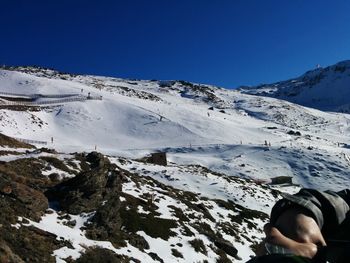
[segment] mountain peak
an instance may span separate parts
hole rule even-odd
[[[350,112],[350,91],[349,87],[350,83],[350,60],[344,60],[333,65],[325,67],[326,68],[321,67],[308,71],[299,77],[270,84],[265,84],[254,87],[240,87],[239,90],[243,93],[277,98],[305,106],[327,111],[346,112]]]

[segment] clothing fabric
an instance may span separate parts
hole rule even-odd
[[[297,206],[304,208],[307,212],[309,216],[313,217],[320,228],[327,245],[324,252],[322,251],[326,260],[332,263],[341,263],[350,262],[350,189],[346,189],[340,192],[328,191],[323,192],[312,189],[301,189],[297,194],[293,195],[283,194],[283,199],[279,200],[272,209],[270,220],[271,224],[273,225],[281,214],[289,208]]]

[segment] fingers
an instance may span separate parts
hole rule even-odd
[[[301,243],[295,242],[291,248],[291,251],[293,251],[295,255],[303,256],[304,257],[312,259],[317,253],[318,249],[316,245],[312,243]]]
[[[281,237],[279,236],[283,236],[279,230],[271,225],[272,224],[268,223],[264,225],[264,231],[267,239],[271,239]]]
[[[266,224],[264,227],[264,231],[266,236],[266,241],[277,245],[288,245],[289,239],[290,238],[285,237],[278,229],[274,227],[270,224]]]
[[[283,247],[291,251],[293,254],[309,258],[311,258],[315,256],[317,252],[317,247],[315,244],[311,243],[301,243],[291,239],[283,235],[278,229],[274,227],[270,224],[266,224],[264,227],[264,231],[266,235],[266,237],[265,241],[272,244]]]

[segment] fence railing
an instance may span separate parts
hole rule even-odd
[[[12,96],[23,97],[35,99],[40,98],[60,98],[76,96],[82,96],[82,95],[77,93],[67,94],[31,94],[24,94],[16,93],[4,92],[0,91],[0,95]]]
[[[3,105],[10,106],[37,106],[53,104],[60,104],[68,102],[80,101],[93,100],[102,100],[102,96],[82,96],[81,95],[74,97],[72,96],[68,98],[62,99],[51,100],[33,101],[23,101],[21,102],[17,101],[13,101],[1,100],[3,103]],[[49,97],[44,97],[47,98]]]
[[[27,95],[28,94],[11,93],[7,92],[0,92],[0,95],[7,96],[12,96],[26,98],[32,98],[31,94]]]
[[[38,98],[63,98],[68,97],[83,96],[80,94],[44,94],[46,95],[42,94],[32,94],[33,97]]]
[[[22,142],[30,144],[36,144],[47,145],[47,141],[43,141],[33,140],[25,139],[13,137],[15,139]]]

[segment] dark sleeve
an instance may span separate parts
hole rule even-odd
[[[347,203],[350,208],[350,189],[345,189],[339,192],[337,192],[338,195],[344,199]]]
[[[308,211],[309,215],[313,217],[323,232],[330,232],[344,221],[349,210],[350,190],[348,189],[337,193],[332,191],[327,191],[323,192],[312,189],[301,189],[298,193],[294,195],[282,194],[283,199],[279,200],[272,209],[271,216],[271,223],[274,224],[280,215],[289,208],[297,206],[305,209]]]

